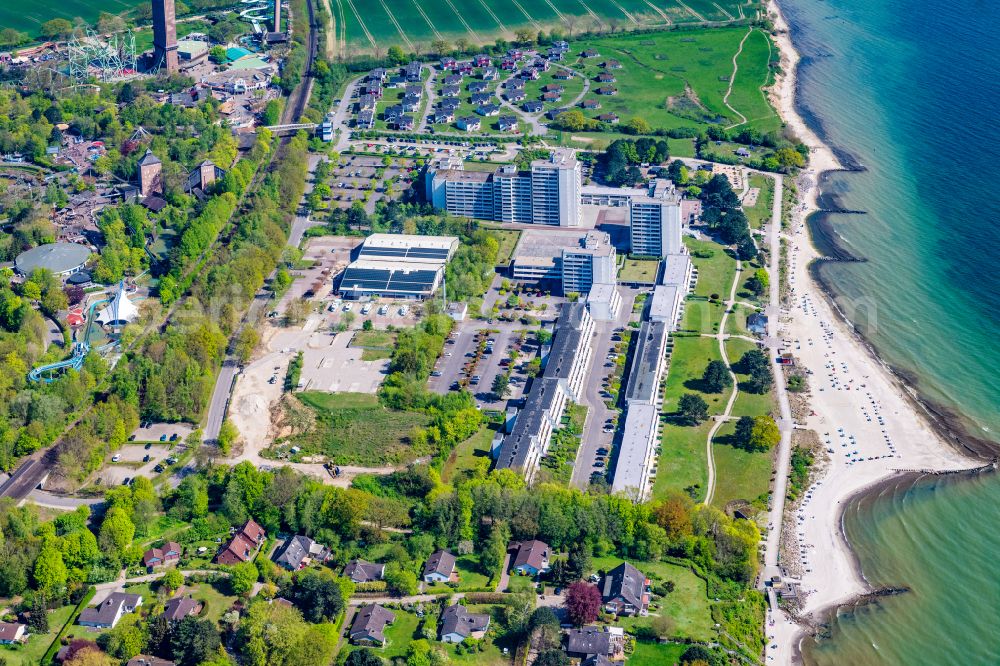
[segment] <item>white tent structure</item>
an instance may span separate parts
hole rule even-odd
[[[127,298],[124,282],[121,282],[115,296],[111,299],[110,304],[99,313],[96,320],[103,325],[113,327],[121,327],[134,320],[139,316],[138,308]]]

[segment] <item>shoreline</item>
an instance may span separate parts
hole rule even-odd
[[[767,612],[767,662],[785,664],[802,663],[801,641],[840,608],[879,594],[867,580],[845,534],[843,521],[847,507],[911,475],[914,481],[925,474],[959,473],[985,469],[983,452],[967,443],[957,418],[949,418],[946,409],[921,399],[902,373],[888,365],[841,311],[825,278],[818,274],[823,263],[834,261],[865,261],[849,255],[822,256],[816,245],[837,248],[836,237],[826,219],[822,183],[831,172],[864,170],[851,155],[842,159],[805,120],[798,106],[798,67],[802,59],[792,43],[791,31],[777,0],[767,0],[766,11],[774,23],[774,39],[779,48],[782,73],[768,92],[772,102],[789,129],[810,149],[809,165],[798,180],[799,190],[790,230],[784,233],[789,247],[786,270],[791,291],[780,335],[808,370],[810,415],[803,426],[816,432],[831,455],[831,464],[814,479],[799,505],[786,514],[785,524],[796,527],[781,534],[800,555],[800,592],[806,596],[798,618],[779,610]]]

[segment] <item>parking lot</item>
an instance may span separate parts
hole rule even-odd
[[[110,458],[108,463],[99,471],[99,480],[94,483],[106,485],[122,485],[126,479],[132,479],[139,475],[154,479],[158,472],[154,469],[158,465],[167,466],[166,459],[179,456],[187,447],[181,442],[175,445],[147,443],[143,444],[131,443],[123,446]]]
[[[332,192],[332,206],[342,208],[350,208],[355,201],[364,201],[366,210],[370,213],[374,211],[375,203],[383,199],[397,198],[411,186],[418,173],[415,160],[404,157],[391,157],[392,163],[387,167],[383,162],[383,158],[363,155],[343,155],[339,164],[334,166],[328,182]],[[392,191],[387,193],[387,184],[392,180]]]
[[[194,426],[184,423],[168,423],[144,422],[130,434],[130,441],[143,442],[175,441],[179,440],[182,441],[192,432]]]

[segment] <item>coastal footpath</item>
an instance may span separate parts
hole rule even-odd
[[[795,426],[818,434],[825,459],[799,505],[787,509],[784,524],[773,524],[767,541],[766,562],[776,562],[799,583],[800,596],[804,596],[797,618],[779,609],[767,613],[767,663],[790,664],[799,661],[799,643],[810,629],[841,605],[872,591],[859,569],[841,528],[842,514],[852,497],[873,490],[888,479],[905,473],[957,471],[982,467],[983,461],[967,457],[945,442],[933,428],[910,392],[854,331],[851,324],[809,274],[809,264],[821,257],[812,243],[805,220],[818,209],[819,184],[824,173],[843,168],[833,151],[808,127],[795,108],[796,74],[799,56],[793,46],[787,24],[776,1],[770,0],[767,7],[775,26],[775,39],[780,49],[782,74],[771,92],[773,103],[793,133],[810,148],[809,168],[801,176],[790,228],[782,234],[787,247],[788,304],[782,311],[779,334],[801,369],[808,371],[810,414]],[[785,542],[784,551],[798,554],[798,562],[778,561],[779,542]]]

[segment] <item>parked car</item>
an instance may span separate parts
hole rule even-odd
[[[147,450],[151,449],[152,443],[146,443],[144,447]]]
[[[121,459],[121,455],[119,454],[115,454],[112,458],[112,462],[118,463]]]

